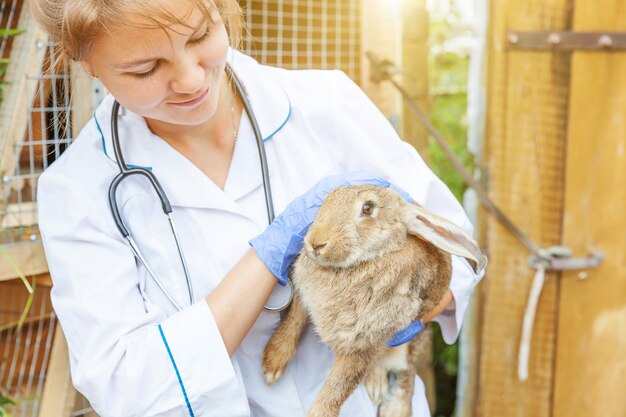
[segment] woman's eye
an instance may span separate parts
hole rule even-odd
[[[373,212],[374,207],[373,203],[369,202],[367,202],[363,204],[362,209],[362,215],[370,216]]]
[[[134,77],[142,79],[145,78],[149,77],[154,74],[160,65],[160,64],[157,60],[157,63],[149,70],[144,72],[134,73],[136,72],[128,73]]]
[[[190,43],[194,44],[198,44],[201,43],[208,38],[210,33],[208,29],[203,35],[198,38],[192,39],[191,38]]]

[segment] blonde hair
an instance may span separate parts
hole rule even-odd
[[[53,61],[64,61],[68,59],[79,61],[85,58],[92,42],[97,36],[126,21],[123,16],[130,13],[147,18],[150,26],[166,29],[171,24],[178,24],[189,27],[186,21],[189,16],[177,17],[164,6],[169,2],[161,0],[30,0],[33,15],[39,24],[49,35],[55,46],[56,57]],[[199,10],[209,22],[216,23],[216,10],[227,28],[231,46],[238,48],[243,26],[242,12],[236,0],[184,0],[191,6],[190,10]]]

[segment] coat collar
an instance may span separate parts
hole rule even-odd
[[[119,134],[123,155],[128,165],[144,167],[150,169],[157,177],[173,206],[183,206],[203,208],[216,208],[235,212],[239,212],[237,200],[263,184],[256,140],[247,116],[242,117],[238,138],[224,191],[219,188],[194,165],[162,139],[151,133],[143,117],[121,107],[118,117]],[[291,104],[285,91],[267,72],[264,68],[251,58],[231,49],[228,59],[233,70],[242,82],[261,131],[264,141],[271,139],[287,122],[291,114]],[[112,162],[116,164],[111,139],[111,109],[114,99],[108,95],[93,115],[102,140],[101,149]],[[270,178],[275,170],[276,161],[270,148],[266,144],[266,149]]]

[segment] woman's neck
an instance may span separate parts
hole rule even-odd
[[[199,125],[178,125],[151,119],[146,119],[149,129],[179,151],[189,148],[222,149],[233,149],[236,131],[241,112],[237,97],[231,96],[230,87],[225,76],[225,82],[221,89],[215,114],[207,121]]]
[[[234,151],[236,139],[236,130],[241,116],[242,106],[238,98],[233,93],[231,106],[230,86],[226,83],[221,89],[217,109],[213,117],[203,124],[191,126],[185,125],[175,125],[147,119],[148,126],[153,133],[159,136],[197,167],[218,186],[223,189],[225,184]]]

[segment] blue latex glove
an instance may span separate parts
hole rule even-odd
[[[385,179],[363,171],[357,171],[325,177],[306,193],[296,198],[285,208],[284,212],[277,216],[264,232],[249,242],[255,250],[257,255],[278,280],[281,285],[286,285],[289,268],[295,257],[299,253],[303,246],[304,237],[316,216],[322,201],[332,189],[343,186],[370,184],[385,187],[391,187],[397,191],[409,202],[413,201],[408,193],[394,186]]]
[[[418,320],[413,322],[406,327],[402,330],[398,332],[387,342],[387,346],[393,347],[401,345],[408,342],[414,338],[417,334],[421,332],[424,328],[422,321]]]

